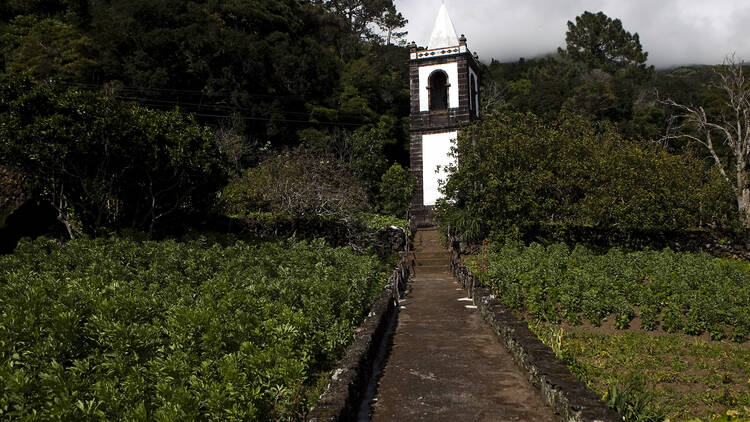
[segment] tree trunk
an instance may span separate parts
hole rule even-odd
[[[740,218],[746,228],[750,229],[750,187],[746,187],[741,190],[737,197]]]
[[[737,180],[736,195],[740,220],[746,228],[750,228],[750,166],[742,160],[737,163]]]
[[[75,239],[80,231],[76,226],[75,221],[70,212],[70,205],[65,195],[61,192],[59,197],[59,201],[51,201],[58,214],[56,219],[64,225],[68,233],[70,240]]]

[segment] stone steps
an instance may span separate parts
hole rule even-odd
[[[415,260],[417,267],[424,266],[438,266],[449,263],[449,257],[431,258],[423,258],[417,257]]]

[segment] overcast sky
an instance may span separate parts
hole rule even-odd
[[[639,34],[642,46],[649,53],[648,62],[660,68],[686,64],[719,64],[728,53],[736,52],[737,56],[750,62],[750,0],[444,0],[458,33],[466,35],[470,49],[479,53],[481,61],[487,63],[493,58],[502,61],[516,61],[520,57],[530,58],[556,51],[557,47],[564,46],[567,22],[586,11],[596,12],[601,11],[612,18],[619,18],[627,31]],[[441,0],[395,0],[397,8],[409,21],[406,28],[409,32],[407,39],[423,46],[428,42]]]

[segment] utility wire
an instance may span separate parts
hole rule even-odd
[[[185,101],[156,99],[144,97],[136,97],[130,96],[114,95],[115,98],[131,101],[137,101],[141,103],[166,104],[181,106],[189,106],[196,107],[200,109],[207,109],[217,111],[250,111],[252,110],[245,107],[240,107],[228,105],[216,104],[193,103]],[[294,114],[304,116],[309,116],[310,113],[289,111],[282,111],[286,114]],[[358,116],[350,115],[353,117],[360,117]]]
[[[243,120],[256,121],[270,121],[277,122],[300,123],[305,123],[315,125],[342,126],[347,126],[360,127],[365,125],[365,123],[349,122],[323,122],[307,120],[270,118],[266,117],[250,117],[239,115]],[[190,114],[201,117],[222,118],[231,118],[233,115],[225,115],[201,113],[200,111],[196,112],[184,111],[178,110],[181,114],[190,115]],[[218,112],[225,111],[232,111],[234,110],[229,110],[214,108],[207,106],[202,107],[209,110]],[[298,114],[304,116],[308,116],[307,113],[280,112],[286,114]],[[135,100],[135,99],[127,97],[115,97],[119,98]],[[178,102],[174,104],[180,105]]]
[[[246,111],[253,111],[249,108],[229,105],[196,103],[174,100],[161,99],[115,94],[115,98],[128,101],[136,101],[145,105],[172,105],[198,108],[198,112],[186,112],[180,111],[181,114],[212,118],[230,118],[232,115],[224,115],[200,113],[200,110],[219,112]],[[243,120],[252,121],[269,121],[289,123],[301,123],[315,125],[340,126],[360,127],[366,124],[359,122],[324,122],[295,119],[281,119],[262,117],[254,117],[240,116]],[[118,87],[118,90],[125,91],[124,94],[141,94],[145,91],[152,91],[199,94],[209,96],[206,92],[199,90],[168,89],[160,88],[150,88]],[[303,98],[302,96],[294,95],[250,94],[242,94],[252,97],[291,98]],[[66,85],[102,89],[103,85],[62,81],[57,82]],[[282,110],[280,113],[288,115],[309,116],[309,113]],[[361,118],[365,115],[342,114],[346,117]]]
[[[217,93],[230,93],[230,90],[222,90],[207,92],[203,90],[174,89],[170,88],[151,88],[139,87],[119,86],[115,85],[110,88],[115,88],[119,90],[129,90],[138,92],[151,91],[166,92],[183,93],[200,94],[208,96]],[[304,99],[304,97],[300,95],[284,94],[266,94],[246,93],[242,94],[251,97],[291,98],[300,98]],[[72,86],[78,86],[90,88],[97,88],[101,89],[106,86],[102,84],[98,84],[74,82],[57,80],[56,83]]]
[[[300,123],[316,125],[344,126],[355,126],[359,127],[364,126],[364,123],[331,122],[320,122],[305,120],[277,119],[270,118],[252,117],[247,117],[239,116],[244,120],[271,121],[277,122]],[[201,117],[224,118],[230,118],[230,115],[218,115],[210,114],[194,113],[190,113],[180,112],[186,114],[190,114]]]

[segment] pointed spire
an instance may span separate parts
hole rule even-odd
[[[443,47],[450,47],[459,45],[459,40],[453,23],[449,15],[444,1],[443,1],[440,8],[428,46],[431,49],[435,49]]]

